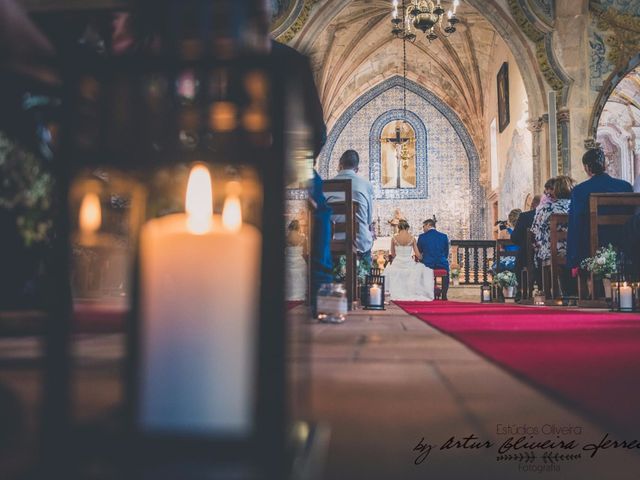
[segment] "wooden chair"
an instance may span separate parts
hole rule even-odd
[[[534,235],[529,228],[527,231],[527,237],[524,248],[524,265],[521,272],[520,283],[522,287],[521,291],[523,300],[530,300],[532,297],[533,285],[536,281],[536,273],[534,257],[535,253],[534,244]]]
[[[355,208],[358,204],[352,200],[351,179],[332,179],[323,181],[323,191],[333,211],[332,220],[333,224],[331,246],[332,255],[337,258],[344,254],[346,258],[346,265],[345,286],[349,308],[352,308],[353,303],[356,299],[356,270],[357,254],[355,243],[356,226],[355,221]]]
[[[561,297],[561,292],[562,288],[560,278],[566,267],[566,255],[560,253],[558,249],[558,242],[566,242],[567,234],[566,225],[568,225],[568,214],[552,214],[550,217],[550,250],[551,256],[549,268],[550,278],[550,291],[552,299],[557,299]],[[564,225],[566,227],[562,230],[558,229]],[[565,284],[564,289],[568,288]]]
[[[512,256],[515,257],[518,253],[514,251],[507,251],[505,247],[516,245],[509,239],[497,239],[496,242],[495,257],[496,267],[496,272],[500,272],[504,269],[501,266],[501,260],[506,257]]]
[[[636,208],[640,207],[640,193],[592,193],[589,199],[589,237],[590,253],[592,257],[601,246],[599,228],[621,228],[635,212]],[[598,292],[592,275],[581,275],[578,281],[578,294],[580,301],[579,306],[607,307],[601,292]],[[591,280],[592,287],[590,293],[586,287],[587,278]]]

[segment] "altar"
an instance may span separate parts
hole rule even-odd
[[[372,252],[377,252],[381,250],[388,252],[390,249],[392,236],[385,236],[383,237],[379,237],[374,240],[374,243],[372,248]]]

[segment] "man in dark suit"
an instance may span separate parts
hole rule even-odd
[[[447,275],[442,279],[442,300],[447,300],[447,296],[449,285],[449,259],[449,240],[447,235],[436,230],[435,220],[429,219],[422,223],[424,233],[419,236],[417,243],[418,249],[422,255],[422,263],[426,266],[432,269],[443,269],[447,271]]]
[[[590,178],[575,187],[572,192],[569,216],[567,247],[567,267],[572,269],[576,273],[581,261],[590,255],[589,246],[589,198],[591,193],[603,193],[632,192],[633,188],[628,182],[610,177],[606,172],[606,159],[603,151],[598,148],[589,150],[583,155],[582,162],[585,170]],[[602,245],[609,244],[620,245],[621,230],[616,228],[599,231],[599,238]]]
[[[520,214],[520,215],[513,231],[510,237],[512,242],[519,247],[516,259],[515,272],[517,276],[519,284],[519,291],[517,296],[521,296],[522,285],[520,285],[521,273],[527,262],[526,255],[526,244],[528,236],[528,232],[532,225],[536,214],[536,209],[540,203],[541,197],[540,195],[535,195],[531,204],[531,209]],[[537,282],[537,274],[535,277]]]

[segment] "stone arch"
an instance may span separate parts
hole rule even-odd
[[[605,106],[611,95],[620,82],[631,72],[640,65],[640,53],[633,57],[621,68],[619,68],[610,75],[604,83],[602,88],[593,106],[589,122],[589,138],[586,140],[587,146],[593,146],[597,135],[599,121]]]
[[[475,145],[469,132],[457,114],[444,102],[431,92],[407,78],[406,83],[407,90],[419,96],[439,111],[449,122],[458,136],[465,150],[469,164],[469,176],[471,192],[471,207],[480,213],[480,219],[471,225],[471,238],[484,238],[485,193],[480,183],[480,158]],[[330,177],[329,164],[333,150],[337,141],[344,129],[355,114],[372,100],[390,89],[404,86],[403,78],[396,75],[378,84],[354,101],[342,114],[335,123],[328,136],[327,141],[320,155],[319,167],[321,175],[325,178]]]

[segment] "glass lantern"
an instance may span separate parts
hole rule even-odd
[[[139,182],[129,178],[120,171],[98,168],[77,173],[70,187],[69,198],[70,243],[71,257],[71,287],[75,317],[81,323],[85,317],[90,322],[92,313],[109,311],[120,317],[121,323],[130,307],[132,288],[131,281],[137,247],[138,232],[144,219],[145,191]]]
[[[286,425],[285,319],[283,259],[272,252],[284,251],[284,215],[285,161],[283,131],[285,87],[282,70],[268,55],[230,50],[224,55],[217,53],[234,42],[196,38],[182,43],[182,47],[200,45],[200,49],[169,49],[163,54],[98,58],[69,66],[65,140],[62,155],[68,163],[68,231],[64,234],[73,254],[70,272],[74,303],[115,302],[128,310],[124,408],[125,443],[140,451],[174,452],[179,461],[196,458],[198,462],[238,462],[248,450],[257,454],[244,462],[269,478],[283,478]],[[188,2],[191,13],[210,4],[215,11],[224,2]],[[65,349],[69,339],[52,339]],[[247,13],[244,1],[239,12]],[[141,463],[149,456],[140,454]]]
[[[482,303],[490,303],[492,300],[492,288],[490,284],[486,282],[484,282],[481,286],[480,299]]]
[[[611,282],[611,311],[634,313],[640,311],[638,285],[638,279],[634,272],[631,263],[622,251],[617,251],[616,273],[612,275]]]
[[[382,275],[372,275],[374,274],[365,276],[365,280],[362,291],[363,298],[362,301],[365,310],[385,310],[385,277]]]

